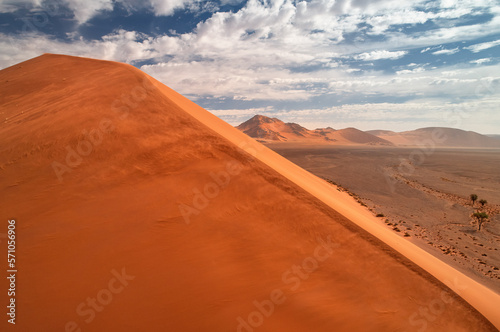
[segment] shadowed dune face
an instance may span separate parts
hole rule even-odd
[[[475,310],[429,275],[271,168],[209,128],[175,102],[178,96],[166,89],[158,89],[151,78],[131,66],[109,62],[54,55],[45,55],[0,71],[0,111],[3,119],[0,128],[0,185],[3,195],[0,205],[2,220],[16,218],[18,229],[19,288],[16,297],[19,315],[15,326],[21,331],[136,331],[418,331],[495,331],[494,327]],[[7,279],[1,279],[0,288],[7,289]],[[2,331],[7,323],[1,320]]]

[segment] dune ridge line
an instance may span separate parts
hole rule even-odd
[[[362,207],[347,194],[333,190],[330,184],[299,167],[273,151],[249,137],[193,102],[149,76],[150,81],[171,100],[195,118],[239,147],[243,146],[254,151],[259,151],[255,157],[311,194],[406,257],[441,281],[475,308],[500,330],[500,316],[497,309],[500,305],[500,295],[472,279],[415,245],[405,240],[377,223],[377,219],[366,209]]]

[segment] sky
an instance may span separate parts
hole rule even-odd
[[[0,69],[46,53],[57,53],[126,62],[139,68],[231,124],[236,125],[257,114],[276,117],[286,122],[298,123],[310,129],[330,126],[336,129],[354,127],[364,130],[381,129],[401,131],[425,127],[452,127],[488,134],[500,134],[500,0],[450,0],[430,1],[408,0],[232,0],[210,1],[187,0],[0,0]]]

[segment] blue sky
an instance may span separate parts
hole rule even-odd
[[[500,2],[496,0],[448,0],[434,1],[402,0],[321,0],[299,1],[230,0],[214,1],[182,0],[0,0],[0,69],[47,52],[83,56],[131,63],[235,126],[256,114],[274,116],[286,121],[299,123],[311,129],[330,126],[334,128],[356,127],[363,130],[384,129],[400,131],[432,126],[454,127],[489,134],[500,134]]]

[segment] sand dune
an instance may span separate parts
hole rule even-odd
[[[362,131],[355,128],[345,128],[332,133],[332,139],[336,140],[339,143],[349,144],[349,143],[353,144],[374,145],[383,145],[388,146],[392,144],[386,140],[382,139],[370,134]]]
[[[472,147],[495,148],[500,148],[500,143],[497,139],[476,133],[476,132],[460,130],[460,129],[437,127],[432,127],[428,128],[422,128],[410,131],[400,132],[396,132],[381,130],[366,131],[369,133],[383,139],[389,141],[398,146],[411,146],[424,145],[438,147]]]
[[[370,212],[361,209],[353,199],[278,155],[132,66],[111,62],[47,54],[0,71],[0,162],[2,199],[0,207],[2,220],[17,219],[19,281],[15,299],[19,314],[14,328],[2,319],[1,330],[40,331],[184,331],[421,331],[496,331],[495,327],[470,305],[450,290],[456,291],[498,327],[498,296],[372,222]],[[7,289],[7,279],[1,279],[0,288]]]
[[[320,128],[313,130],[309,130],[295,123],[286,123],[276,118],[272,118],[260,115],[255,116],[236,127],[249,136],[263,142],[271,142],[275,141],[290,142],[296,142],[320,144],[358,145],[393,145],[390,142],[373,135],[354,128],[349,128],[338,130],[331,128]]]
[[[387,146],[418,146],[422,145],[436,147],[467,147],[500,148],[500,143],[497,138],[479,134],[474,132],[451,128],[434,127],[402,132],[397,132],[386,130],[376,130],[362,131],[355,128],[348,128],[337,130],[329,127],[310,130],[295,123],[286,123],[276,118],[272,118],[260,115],[255,116],[236,127],[247,135],[264,143],[283,142],[337,145],[364,145]]]
[[[294,141],[315,138],[313,134],[309,132],[306,128],[294,123],[286,123],[276,118],[271,118],[261,115],[257,115],[236,127],[251,137],[267,140],[276,141]]]

